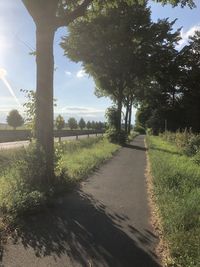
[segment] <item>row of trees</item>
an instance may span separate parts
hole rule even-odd
[[[92,122],[88,121],[87,122],[82,118],[81,118],[78,123],[77,120],[73,117],[69,118],[67,124],[64,119],[61,115],[58,115],[56,119],[54,124],[57,129],[60,130],[61,130],[66,127],[69,127],[71,130],[80,128],[81,130],[85,128],[90,129],[97,130],[101,130],[105,128],[105,124],[103,122],[99,121],[100,122],[90,121]],[[8,115],[7,118],[7,122],[9,126],[13,127],[13,129],[17,129],[16,128],[21,126],[24,124],[24,120],[23,118],[18,111],[19,110],[11,110]]]
[[[81,118],[78,123],[77,120],[73,117],[69,118],[67,122],[67,124],[64,119],[61,115],[58,115],[55,121],[55,125],[58,130],[60,130],[64,128],[64,127],[68,127],[72,130],[80,128],[82,131],[84,128],[96,130],[100,130],[104,129],[105,126],[103,122],[99,121],[100,122],[91,121],[93,122],[87,121],[87,122],[82,118]]]
[[[130,4],[125,1],[121,1],[118,5],[114,7],[99,11],[98,16],[92,16],[92,10],[90,19],[83,18],[76,21],[69,26],[69,31],[67,36],[63,38],[61,45],[65,51],[65,55],[75,62],[82,62],[85,70],[94,78],[96,86],[96,94],[98,97],[107,96],[113,100],[114,106],[108,110],[108,115],[114,116],[112,127],[115,127],[117,135],[121,136],[122,126],[122,110],[124,106],[126,111],[124,117],[125,133],[130,134],[132,110],[133,104],[141,104],[152,94],[149,88],[153,88],[158,94],[158,91],[155,85],[163,86],[168,86],[169,82],[169,68],[173,61],[176,54],[175,47],[180,39],[180,30],[174,31],[173,28],[175,21],[169,22],[167,18],[154,23],[151,19],[151,13],[146,0],[141,3],[137,2]]]
[[[137,81],[139,77],[141,82],[143,75],[134,75],[135,72],[141,74],[148,69],[147,58],[151,59],[152,64],[156,54],[155,48],[153,53],[149,53],[154,46],[154,40],[161,44],[168,43],[168,39],[163,33],[169,32],[169,22],[161,22],[157,27],[150,22],[148,16],[144,15],[144,19],[148,20],[142,24],[141,31],[136,22],[143,18],[142,13],[133,12],[129,12],[131,20],[127,19],[127,24],[130,23],[133,27],[126,27],[126,18],[122,24],[117,22],[123,17],[126,12],[122,10],[117,13],[113,12],[114,18],[114,27],[112,20],[102,20],[102,16],[110,14],[116,8],[135,5],[138,1],[130,0],[125,1],[109,0],[82,0],[78,1],[64,0],[34,0],[22,0],[22,1],[32,17],[36,25],[36,53],[37,75],[36,100],[36,136],[38,143],[45,151],[47,165],[46,172],[47,181],[51,181],[54,176],[53,163],[54,152],[53,131],[53,76],[54,70],[53,43],[55,31],[60,27],[67,26],[74,22],[76,23],[72,26],[76,29],[76,25],[78,26],[91,21],[93,29],[95,19],[100,30],[95,30],[96,34],[91,34],[94,41],[99,40],[101,47],[106,47],[105,51],[101,50],[88,48],[87,55],[88,59],[83,57],[81,50],[83,46],[78,48],[77,52],[80,50],[81,57],[75,57],[75,60],[84,62],[85,69],[91,73],[95,80],[98,88],[107,95],[111,96],[118,106],[118,131],[121,127],[121,108],[125,98],[125,91],[130,92],[134,87],[134,93],[137,91],[138,85]],[[193,6],[193,0],[159,0],[159,2],[186,5]],[[129,97],[136,94],[128,94],[126,96],[129,106],[133,99]],[[84,46],[87,51],[88,43],[85,39]],[[103,36],[107,38],[102,38],[103,29],[108,33]],[[123,35],[128,31],[133,37]],[[123,64],[123,60],[129,62],[127,70],[126,64]],[[84,32],[90,39],[90,32]],[[134,66],[130,72],[130,62]],[[145,46],[147,46],[147,50],[144,57]],[[65,51],[71,48],[66,45]],[[133,29],[137,24],[137,32]],[[128,46],[124,47],[125,39]],[[72,50],[74,47],[74,42],[72,41]],[[66,52],[68,56],[72,52]],[[116,49],[121,46],[122,50]],[[96,58],[96,51],[99,56]],[[132,24],[132,19],[136,21]],[[109,67],[111,63],[114,67]],[[143,61],[145,57],[147,62]],[[155,33],[151,36],[152,31]],[[132,80],[133,86],[130,85]],[[81,39],[78,35],[77,39]],[[137,55],[135,58],[131,56]],[[145,31],[145,24],[147,27]],[[117,52],[112,54],[110,52]],[[126,38],[122,39],[121,36]]]
[[[159,82],[146,86],[144,94],[146,96],[141,100],[137,115],[136,123],[146,128],[152,128],[154,133],[166,130],[174,131],[178,129],[191,128],[193,132],[200,132],[200,86],[199,88],[200,80],[200,32],[197,31],[195,35],[189,39],[189,44],[184,47],[179,51],[174,52],[170,63],[166,69],[166,73],[160,78]]]

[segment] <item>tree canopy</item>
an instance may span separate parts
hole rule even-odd
[[[64,37],[61,45],[64,49],[65,55],[76,62],[81,61],[86,71],[94,78],[96,86],[96,94],[99,96],[108,96],[117,104],[118,110],[118,123],[116,126],[119,132],[121,128],[121,115],[122,107],[123,103],[127,107],[125,129],[130,131],[130,125],[127,127],[128,122],[131,123],[131,115],[132,105],[135,99],[139,100],[144,98],[149,92],[143,88],[147,88],[146,84],[153,82],[159,84],[168,81],[168,76],[165,80],[165,73],[171,67],[171,63],[176,53],[175,46],[179,39],[179,30],[173,32],[173,26],[175,21],[170,22],[166,19],[160,20],[156,23],[152,22],[150,16],[150,11],[145,0],[143,4],[135,4],[129,5],[123,1],[117,7],[109,9],[95,17],[89,20],[81,19],[70,25],[68,35]]]

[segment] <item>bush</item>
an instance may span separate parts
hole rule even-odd
[[[175,139],[176,145],[177,147],[183,149],[187,146],[192,135],[190,131],[189,133],[186,128],[183,132],[177,131],[175,135]]]
[[[195,135],[191,136],[191,137],[188,142],[185,146],[184,151],[188,156],[194,156],[199,150],[200,152],[200,135]]]
[[[44,154],[42,150],[38,148],[39,147],[34,144],[25,149],[22,149],[16,152],[14,162],[13,160],[12,166],[7,167],[1,174],[0,179],[0,209],[5,213],[16,214],[20,214],[28,210],[32,210],[37,206],[45,202],[47,197],[45,195],[48,190],[48,185],[44,184],[44,177],[46,165],[44,158]]]
[[[153,135],[153,129],[151,128],[147,128],[146,133],[148,135]]]
[[[135,126],[134,129],[134,131],[139,133],[140,134],[146,134],[146,131],[144,127],[140,126]]]
[[[106,136],[110,142],[115,143],[124,144],[126,143],[128,138],[127,139],[127,135],[124,130],[121,130],[120,133],[114,128],[108,128],[108,130],[106,132]]]
[[[192,157],[193,162],[199,165],[200,165],[200,149],[193,158]]]
[[[194,156],[200,149],[200,135],[195,135],[190,131],[185,130],[182,132],[178,131],[175,133],[169,132],[167,131],[159,135],[164,140],[169,142],[175,144],[177,148],[178,148],[184,153],[189,156]]]
[[[128,137],[128,141],[131,142],[138,134],[138,133],[132,130],[130,133],[130,135]]]

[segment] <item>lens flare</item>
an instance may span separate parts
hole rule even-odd
[[[4,68],[0,68],[0,78],[8,90],[15,100],[18,105],[21,106],[21,105],[12,88],[10,84],[6,78],[7,72]]]
[[[0,68],[0,79],[4,78],[7,74],[6,70],[2,68]]]

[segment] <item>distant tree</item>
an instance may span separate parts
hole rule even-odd
[[[63,117],[59,114],[56,119],[55,121],[55,125],[57,129],[58,130],[62,130],[65,126],[65,121]],[[59,142],[61,142],[61,132],[59,132]]]
[[[10,111],[10,112],[7,117],[7,121],[8,125],[14,128],[15,130],[18,127],[22,126],[24,123],[24,121],[22,117],[19,113],[18,110],[14,110]]]
[[[55,127],[56,125],[57,130],[62,130],[65,126],[65,122],[64,118],[60,115],[58,115],[55,122]]]
[[[104,128],[104,123],[100,121],[98,123],[98,129],[101,130]]]
[[[96,127],[96,125],[95,121],[92,121],[91,123],[91,127],[94,131]]]
[[[78,125],[78,124],[75,118],[71,117],[70,119],[69,117],[68,124],[68,125],[71,130],[76,129],[77,129]]]
[[[88,130],[91,129],[91,122],[89,120],[86,125],[86,126]]]
[[[83,118],[81,118],[79,122],[79,126],[81,130],[86,127],[86,124]]]

